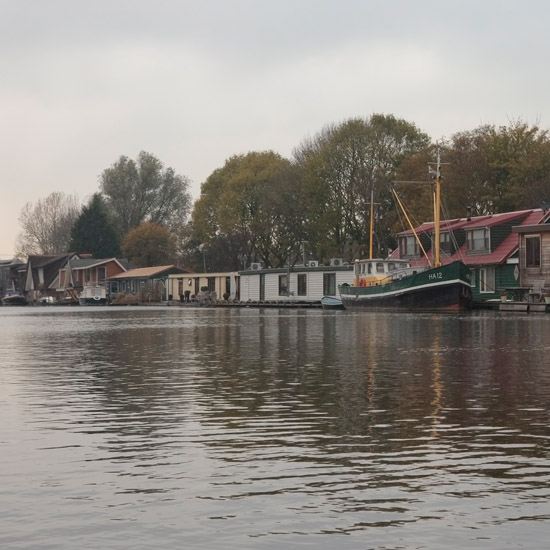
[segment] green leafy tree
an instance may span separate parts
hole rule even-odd
[[[327,126],[316,136],[303,142],[294,152],[296,162],[301,169],[303,185],[303,208],[308,242],[313,244],[316,255],[321,261],[335,255],[350,260],[365,253],[369,246],[370,204],[372,195],[377,205],[374,223],[377,247],[384,256],[391,241],[387,216],[394,208],[389,184],[395,177],[398,168],[405,159],[426,148],[430,142],[429,136],[418,130],[414,124],[390,115],[375,114],[366,119],[351,119],[340,124]]]
[[[202,253],[217,259],[216,269],[240,269],[253,261],[263,261],[265,266],[279,266],[285,264],[291,250],[295,249],[301,237],[300,223],[297,215],[299,203],[296,191],[297,182],[291,163],[272,151],[254,152],[229,158],[223,167],[213,172],[201,187],[201,195],[195,204],[193,218],[195,241],[203,245]]]
[[[145,222],[127,233],[123,240],[122,247],[122,252],[129,261],[137,267],[144,267],[160,265],[165,265],[173,262],[175,251],[175,246],[170,232],[165,228],[157,224],[150,222]]]
[[[451,219],[466,216],[469,206],[473,215],[484,215],[539,207],[544,200],[550,198],[550,136],[548,131],[518,121],[506,126],[483,125],[473,130],[455,134],[447,142],[440,144],[442,159],[444,163],[442,172],[443,176],[442,196],[443,218]],[[400,194],[407,207],[415,225],[433,219],[433,198],[428,184],[400,186]],[[397,179],[429,182],[427,163],[435,159],[435,145],[417,155],[406,159],[401,165]],[[395,220],[394,231],[402,230],[402,226]]]
[[[135,161],[122,155],[117,162],[103,172],[100,177],[101,191],[114,214],[119,234],[124,235],[130,230],[138,226],[145,221],[151,222],[169,227],[174,227],[185,222],[190,211],[191,199],[188,191],[189,181],[187,177],[176,174],[172,168],[165,168],[161,161],[149,153],[141,151]]]
[[[99,193],[95,193],[91,198],[88,204],[83,207],[80,215],[72,227],[71,234],[70,250],[79,253],[89,253],[96,258],[106,258],[115,257],[120,254],[120,243],[118,235],[110,218],[107,207],[103,198]]]
[[[463,215],[467,206],[471,206],[474,214],[482,215],[538,207],[543,199],[547,199],[550,191],[550,135],[548,130],[542,130],[537,125],[529,126],[520,120],[505,126],[496,127],[491,125],[482,126],[472,131],[455,134],[445,146],[445,160],[450,163],[446,170],[448,193],[454,199],[449,208],[452,214]]]

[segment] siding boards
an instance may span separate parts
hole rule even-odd
[[[521,286],[532,286],[534,281],[543,279],[546,281],[546,285],[550,285],[550,233],[546,232],[537,233],[533,232],[520,235]],[[526,237],[535,235],[541,236],[541,264],[540,268],[526,268]]]
[[[241,290],[241,301],[258,301],[260,297],[260,274],[265,275],[265,301],[319,301],[323,295],[323,278],[325,273],[335,273],[336,286],[345,283],[351,284],[353,280],[353,267],[332,267],[326,266],[317,268],[292,268],[290,274],[290,296],[285,295],[279,296],[279,276],[287,276],[287,269],[262,270],[261,272],[240,272]],[[306,295],[298,295],[298,274],[306,274]]]

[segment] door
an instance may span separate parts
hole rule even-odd
[[[265,274],[260,274],[260,295],[259,300],[261,301],[265,301]]]

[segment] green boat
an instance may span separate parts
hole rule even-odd
[[[472,308],[471,272],[463,263],[458,261],[434,268],[411,268],[408,262],[376,259],[377,260],[356,260],[355,265],[355,280],[360,282],[353,285],[340,285],[339,290],[343,305],[347,309],[385,309],[434,311],[443,310],[458,311]],[[380,276],[375,279],[360,276],[371,267],[377,269]]]
[[[356,260],[354,264],[354,281],[352,285],[339,285],[339,292],[345,309],[384,309],[434,311],[453,311],[470,309],[472,305],[472,274],[462,261],[456,261],[442,266],[440,259],[440,205],[441,167],[440,156],[438,151],[436,169],[430,168],[430,173],[434,175],[434,248],[433,263],[428,257],[419,240],[419,245],[430,263],[429,267],[412,267],[408,261],[396,259],[372,259],[372,225],[373,215],[372,206],[374,202],[371,197],[371,245],[370,258],[365,260]],[[395,195],[398,203],[402,207],[401,200]],[[417,236],[411,224],[412,232]]]

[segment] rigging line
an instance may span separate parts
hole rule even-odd
[[[464,256],[460,249],[459,245],[454,232],[450,230],[450,222],[449,213],[445,201],[442,201],[442,208],[444,213],[446,226],[448,231],[450,235],[451,241],[458,256],[461,261],[464,261]]]
[[[395,190],[392,185],[391,189],[406,218],[413,233],[426,259],[429,265],[431,265],[429,258],[410,220]]]
[[[397,213],[402,229],[405,230],[406,226],[404,220],[401,210],[393,193],[391,195],[394,205],[396,208]]]

